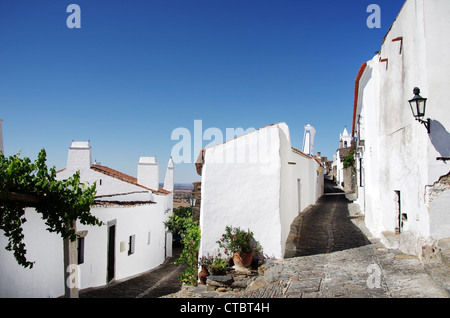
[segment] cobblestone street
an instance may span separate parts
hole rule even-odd
[[[80,292],[80,298],[154,298],[158,297],[179,291],[182,285],[178,280],[178,275],[182,273],[184,267],[175,265],[173,263],[179,256],[181,252],[181,247],[174,247],[172,257],[167,259],[162,265],[150,271],[129,279],[121,281],[113,282],[106,286],[85,290]]]
[[[80,298],[112,298],[116,297],[149,298],[161,297],[168,298],[336,298],[344,297],[357,298],[405,298],[424,297],[449,298],[448,291],[429,275],[418,258],[387,248],[376,238],[371,237],[364,225],[364,220],[359,214],[357,206],[352,203],[351,196],[343,192],[327,180],[325,184],[326,193],[316,204],[300,214],[293,222],[287,244],[285,259],[281,260],[269,259],[260,267],[258,276],[252,278],[245,289],[231,290],[220,292],[206,285],[200,285],[196,287],[181,286],[176,277],[183,271],[172,262],[178,257],[180,250],[174,248],[174,256],[157,268],[134,278],[114,283],[104,287],[80,292]]]
[[[166,297],[235,298],[399,298],[449,298],[449,292],[429,275],[418,258],[387,248],[365,228],[364,222],[357,205],[352,203],[352,195],[346,194],[327,179],[325,185],[325,194],[316,204],[299,215],[293,222],[287,244],[285,260],[267,260],[252,283],[242,292],[219,293],[208,289],[205,285],[194,287],[185,287],[179,292]]]
[[[330,181],[325,178],[325,194],[320,198],[316,204],[302,213],[296,218],[291,226],[291,233],[288,239],[285,257],[303,256],[333,252],[366,245],[371,243],[364,234],[350,219],[359,217],[349,215],[349,204],[351,203],[343,191],[338,188]]]
[[[238,297],[275,298],[281,297],[292,298],[335,298],[339,297],[362,298],[391,298],[436,297],[448,298],[447,292],[427,274],[419,260],[414,257],[388,250],[378,241],[373,244],[333,253],[291,258],[280,261],[273,261],[263,275],[257,278],[254,284],[256,288],[249,288]]]

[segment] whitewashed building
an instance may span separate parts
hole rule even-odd
[[[154,157],[141,157],[137,167],[137,178],[127,175],[105,166],[92,162],[92,150],[89,142],[73,142],[69,149],[66,169],[57,172],[57,178],[61,180],[70,177],[79,169],[82,183],[92,185],[95,181],[97,185],[96,204],[91,209],[91,213],[103,222],[103,226],[88,226],[77,223],[77,232],[81,237],[77,240],[78,258],[78,288],[82,289],[104,285],[114,280],[121,280],[149,270],[163,263],[166,257],[172,255],[172,235],[166,232],[163,223],[172,214],[173,202],[173,161],[169,160],[165,178],[164,187],[159,187],[159,165]],[[33,208],[27,208],[25,216],[27,220],[24,225],[24,233],[28,260],[36,262],[32,269],[20,267],[11,253],[2,248],[0,250],[0,297],[58,297],[65,294],[63,241],[59,235],[47,231],[43,221]],[[0,246],[6,246],[6,238],[0,234]]]
[[[333,157],[333,166],[335,170],[335,180],[337,185],[344,188],[345,184],[349,182],[348,180],[345,180],[344,173],[344,160],[348,155],[350,151],[351,147],[351,143],[352,137],[348,132],[346,126],[343,131],[340,135],[339,142],[339,147]]]
[[[450,0],[407,0],[384,39],[380,50],[374,58],[361,66],[356,79],[352,134],[356,145],[357,183],[358,202],[365,213],[366,224],[370,231],[392,247],[398,247],[405,252],[421,257],[424,246],[431,246],[439,240],[450,236],[450,181],[449,177],[450,151],[450,95],[448,89],[450,85],[450,38],[445,32],[450,29]],[[408,101],[412,99],[415,86],[421,89],[420,95],[428,99],[424,121],[430,118],[429,133],[423,124],[415,120]]]
[[[200,255],[214,254],[218,251],[216,242],[221,236],[227,225],[251,230],[262,246],[266,255],[277,258],[284,258],[285,247],[291,224],[295,217],[308,206],[315,203],[323,193],[323,168],[318,160],[292,147],[288,127],[284,122],[264,127],[218,145],[206,148],[201,151],[196,164],[198,173],[202,176],[202,186],[200,220],[201,234]]]

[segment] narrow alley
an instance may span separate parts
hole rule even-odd
[[[93,288],[86,290],[80,292],[80,298],[155,298],[179,291],[182,285],[178,280],[178,276],[183,272],[183,267],[175,265],[174,262],[179,256],[181,252],[181,247],[174,247],[172,257],[166,259],[164,263],[152,270],[132,278],[121,281],[113,282],[108,285],[97,288]]]
[[[333,252],[366,245],[371,243],[357,226],[350,219],[348,207],[350,202],[344,192],[334,185],[331,180],[325,178],[325,185],[324,194],[314,206],[299,215],[292,225],[291,235],[288,241],[288,246],[285,257],[294,257],[303,256]],[[295,245],[294,250],[288,250],[293,245]]]
[[[418,258],[385,247],[378,239],[371,237],[364,225],[362,217],[349,199],[350,195],[343,192],[330,181],[326,179],[324,196],[313,206],[302,213],[293,221],[284,259],[267,259],[259,271],[258,275],[248,282],[245,289],[220,292],[213,290],[206,285],[192,286],[182,286],[176,279],[183,269],[173,264],[173,260],[178,257],[180,250],[176,249],[173,257],[156,269],[122,282],[118,282],[104,287],[81,292],[79,297],[86,298],[154,298],[158,297],[169,298],[335,298],[339,297],[360,298],[397,298],[426,297],[449,298],[448,291],[430,276]]]
[[[213,291],[205,285],[194,287],[184,287],[181,291],[163,297],[178,298],[448,298],[449,294],[446,283],[433,278],[417,257],[405,254],[398,250],[387,249],[377,238],[371,236],[364,224],[364,218],[359,211],[358,206],[351,201],[352,194],[344,193],[329,180],[325,180],[325,195],[313,206],[300,213],[291,226],[291,232],[287,241],[285,259],[267,259],[258,272],[258,276],[242,291],[221,292]]]

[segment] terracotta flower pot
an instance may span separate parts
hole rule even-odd
[[[208,270],[207,266],[203,266],[202,264],[202,268],[199,274],[198,274],[201,284],[205,285],[206,283],[207,276],[211,275],[210,274]]]
[[[253,258],[253,252],[250,252],[246,253],[234,253],[233,256],[233,261],[236,266],[241,267],[247,267],[251,265]]]
[[[225,275],[226,271],[227,270],[219,269],[218,266],[210,265],[209,267],[208,265],[208,270],[210,273],[210,274],[215,276],[218,275]]]

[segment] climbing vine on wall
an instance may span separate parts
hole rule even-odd
[[[344,168],[353,167],[355,166],[355,159],[354,157],[355,147],[356,146],[352,145],[349,153],[344,160],[343,163]]]
[[[8,240],[6,249],[12,251],[17,262],[24,267],[32,268],[34,263],[27,260],[22,225],[26,222],[25,213],[25,207],[32,206],[41,214],[49,232],[55,232],[72,241],[76,240],[76,233],[72,225],[77,220],[86,225],[99,225],[103,224],[97,218],[90,214],[90,208],[94,203],[94,198],[96,191],[96,185],[88,186],[80,183],[80,175],[78,171],[71,177],[65,180],[56,180],[55,167],[48,169],[46,163],[46,152],[42,148],[35,163],[28,158],[21,158],[17,155],[6,157],[0,151],[0,228]]]
[[[181,255],[174,263],[178,265],[183,265],[185,268],[182,274],[178,277],[180,281],[188,285],[196,285],[198,278],[198,256],[201,234],[200,227],[197,222],[193,220],[192,213],[192,208],[188,207],[182,207],[173,210],[174,212],[164,224],[167,230],[175,235],[181,235],[183,248]]]

